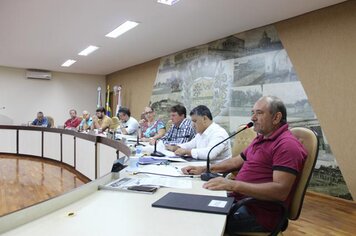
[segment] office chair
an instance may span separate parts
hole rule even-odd
[[[237,156],[246,149],[249,145],[254,139],[257,135],[257,133],[252,129],[254,128],[248,128],[250,129],[246,129],[240,133],[236,135],[233,143],[232,150],[232,155],[233,157]],[[234,171],[227,175],[227,178],[231,179],[235,179],[236,174],[237,176],[237,171]],[[244,125],[242,126],[240,126],[237,131],[238,131],[247,126]]]
[[[110,118],[112,119],[112,123],[109,128],[111,130],[116,130],[119,126],[120,123],[119,118],[114,116],[115,117]]]
[[[48,121],[48,126],[46,127],[53,128],[55,127],[54,122],[54,121],[53,117],[49,116],[46,116],[46,117]]]
[[[280,222],[272,232],[255,232],[257,233],[252,232],[240,233],[236,235],[250,235],[254,236],[267,235],[282,235],[282,233],[288,226],[288,220],[292,220],[294,221],[298,219],[300,215],[302,208],[303,202],[308,185],[312,175],[313,170],[315,166],[318,154],[319,146],[318,139],[316,133],[311,130],[307,128],[301,127],[296,127],[291,129],[291,131],[295,137],[299,140],[308,152],[307,158],[300,176],[299,182],[297,184],[292,201],[288,209],[280,202],[273,202],[271,201],[268,203],[280,205],[284,213]],[[235,206],[235,210],[244,205],[257,203],[262,201],[249,197],[238,202]]]
[[[173,125],[173,124],[172,120],[168,120],[165,126],[166,131],[168,131]]]

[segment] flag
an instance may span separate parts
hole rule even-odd
[[[110,85],[107,86],[107,91],[106,106],[106,115],[110,117],[111,117],[111,109],[109,103],[110,105]]]

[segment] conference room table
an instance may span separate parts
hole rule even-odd
[[[109,173],[69,192],[59,196],[4,216],[0,218],[0,234],[6,236],[17,235],[34,235],[38,236],[45,235],[123,235],[127,236],[136,235],[214,235],[223,235],[225,226],[226,216],[224,215],[151,207],[153,203],[168,193],[172,192],[219,196],[226,196],[226,192],[206,190],[202,186],[204,182],[198,178],[178,177],[192,183],[190,188],[175,188],[161,187],[153,194],[145,194],[133,192],[121,191],[99,190],[99,186],[109,183],[115,179],[124,178],[151,178],[153,175],[141,174],[134,174],[126,168],[117,173]],[[206,162],[186,162],[182,163],[170,163],[178,169],[186,165],[202,165]]]
[[[55,162],[59,162],[73,169],[83,175],[90,180],[94,180],[105,175],[111,171],[112,164],[116,159],[131,155],[131,150],[124,142],[112,140],[102,135],[96,135],[85,133],[81,133],[74,130],[41,127],[35,126],[0,125],[0,154],[6,154],[31,157],[50,160]]]

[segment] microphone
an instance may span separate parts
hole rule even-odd
[[[154,150],[152,154],[151,152],[151,156],[162,157],[164,157],[166,155],[158,151],[157,150],[157,140],[155,141]]]
[[[141,146],[145,146],[145,145],[139,142],[140,136],[141,128],[140,126],[137,132],[136,143],[134,146],[136,146],[134,147],[141,145]]]
[[[218,143],[212,147],[209,151],[207,155],[207,169],[205,173],[201,174],[201,180],[206,181],[207,181],[213,178],[219,177],[220,175],[216,173],[211,173],[210,170],[210,154],[213,149],[226,141],[230,139],[244,130],[253,126],[253,122],[249,122],[251,123],[246,124],[246,126],[240,130],[239,130],[231,135],[227,138]]]

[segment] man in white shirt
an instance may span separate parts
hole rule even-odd
[[[139,127],[139,123],[138,122],[135,118],[131,117],[131,113],[129,109],[125,107],[121,107],[119,110],[117,115],[121,122],[121,124],[118,128],[118,130],[120,130],[122,134],[127,135],[136,135],[136,133]]]
[[[223,140],[229,136],[227,132],[222,127],[215,123],[213,121],[212,115],[208,107],[201,105],[194,108],[190,113],[191,118],[194,127],[197,133],[195,137],[190,141],[186,143],[180,144],[176,147],[175,154],[178,155],[186,155],[191,156],[195,159],[200,159],[205,160],[210,149],[215,145]],[[228,140],[213,149],[210,154],[210,160],[223,160],[231,157],[232,155],[230,141]]]

